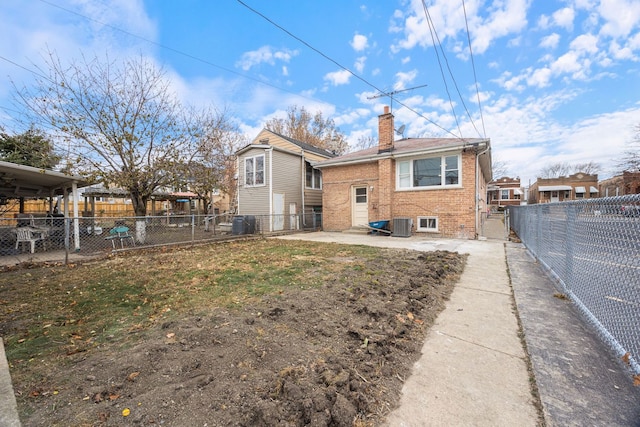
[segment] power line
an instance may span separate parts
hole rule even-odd
[[[447,57],[441,42],[437,33],[429,12],[424,0],[422,2],[430,27],[430,29],[433,28],[432,39],[434,34],[436,39],[438,40],[438,46],[439,46],[450,76],[456,89],[462,105],[468,117],[470,122],[478,134],[478,135],[482,136],[477,128],[473,119],[467,107],[465,102],[452,71]],[[452,111],[456,120],[458,127],[459,131],[461,132],[455,112],[452,105]],[[434,42],[434,47],[437,52],[437,48]],[[446,87],[446,80],[445,85]],[[439,55],[438,58],[439,61]],[[444,75],[443,78],[444,81]],[[447,91],[448,94],[448,88]]]
[[[462,0],[463,9],[465,18],[465,22],[467,33],[468,42],[470,55],[474,77],[474,79],[478,104],[481,120],[483,131],[483,135],[486,139],[486,132],[482,109],[479,92],[478,83],[476,72],[476,70],[472,48],[469,29],[467,16],[465,2],[466,1]]]
[[[46,0],[38,0],[41,2],[69,13],[104,26],[132,37],[161,48],[202,63],[219,69],[221,70],[258,83],[271,87],[280,91],[284,92],[314,101],[318,101],[317,100],[277,86],[263,80],[243,74],[228,68],[224,67],[188,53],[182,51],[162,44],[130,32],[120,28],[100,21],[77,12],[58,5]]]
[[[314,51],[343,70],[346,71],[365,84],[379,92],[385,92],[362,77],[356,74],[352,71],[331,58],[302,39],[292,33],[263,14],[249,6],[241,0],[236,0],[242,5],[248,9],[290,36]],[[403,106],[418,116],[448,133],[459,139],[464,139],[445,128],[398,100],[390,96],[391,99],[395,99],[397,103]]]

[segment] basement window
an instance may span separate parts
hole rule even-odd
[[[417,231],[428,232],[438,232],[438,218],[429,216],[418,216],[417,219]]]

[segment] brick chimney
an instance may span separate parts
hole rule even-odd
[[[388,152],[393,151],[394,137],[394,119],[393,115],[389,112],[389,106],[384,106],[384,114],[379,116],[379,153]]]

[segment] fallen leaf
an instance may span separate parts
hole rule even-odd
[[[132,373],[128,375],[127,380],[133,382],[135,379],[140,373],[141,372],[132,372]]]
[[[117,399],[121,396],[118,394],[110,394],[108,399],[112,401]]]
[[[124,408],[122,412],[122,416],[125,417],[129,416],[130,414],[130,409],[128,408]]]
[[[403,316],[399,314],[397,314],[396,317],[397,320],[402,323],[405,323],[405,320]]]
[[[630,364],[630,352],[628,352],[624,354],[621,359],[622,359],[623,362],[628,365]]]
[[[408,312],[406,316],[408,319],[412,320],[414,319],[414,315],[410,312]]]
[[[634,375],[633,380],[634,378],[634,386],[640,386],[640,374],[636,374],[638,375]]]

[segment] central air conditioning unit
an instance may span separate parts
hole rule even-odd
[[[399,237],[410,237],[412,229],[412,218],[393,218],[393,227],[392,236]]]

